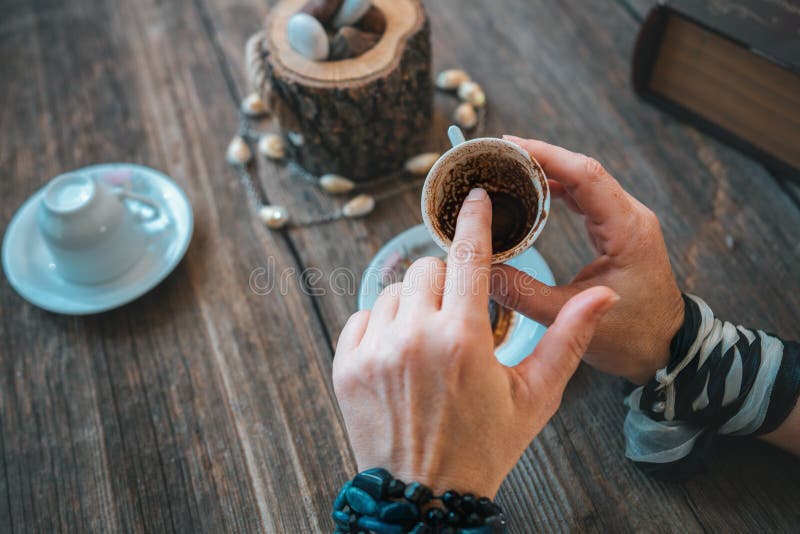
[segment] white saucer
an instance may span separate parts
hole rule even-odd
[[[378,252],[364,272],[361,283],[357,307],[361,310],[371,309],[382,288],[391,283],[401,281],[406,269],[416,259],[425,256],[445,257],[444,253],[432,240],[424,225],[418,225],[403,232],[392,239]],[[504,341],[495,348],[495,355],[502,364],[513,367],[531,354],[546,330],[545,326],[515,312],[512,329]],[[555,280],[547,263],[535,248],[531,247],[526,252],[506,263],[549,285],[555,285]]]
[[[81,285],[64,281],[54,269],[54,264],[36,222],[36,214],[43,188],[31,196],[15,214],[5,233],[2,249],[2,263],[6,276],[14,289],[25,299],[33,304],[51,312],[74,315],[98,313],[118,307],[139,297],[157,285],[175,268],[186,252],[193,232],[193,215],[189,200],[179,186],[162,173],[140,165],[117,163],[89,166],[75,172],[104,176],[111,173],[115,176],[130,175],[130,191],[152,198],[161,207],[159,217],[145,223],[150,230],[156,231],[139,261],[119,278],[96,285]]]

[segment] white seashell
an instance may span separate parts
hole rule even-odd
[[[288,132],[287,136],[290,142],[296,147],[300,147],[304,145],[304,136],[297,132]]]
[[[361,217],[366,215],[373,211],[376,203],[374,197],[366,194],[362,194],[355,197],[345,205],[342,211],[345,217],[352,218]]]
[[[470,77],[464,70],[458,69],[450,69],[439,72],[436,81],[436,86],[440,89],[448,91],[453,91],[459,88],[459,86],[465,82],[470,81]]]
[[[468,102],[464,102],[457,107],[454,113],[454,119],[457,124],[463,128],[469,130],[473,128],[477,125],[478,119],[477,113],[473,105]]]
[[[405,169],[415,175],[426,175],[441,155],[438,153],[423,153],[411,158],[405,162]]]
[[[470,81],[466,81],[459,86],[458,91],[458,95],[460,99],[471,104],[476,107],[483,107],[486,102],[486,97],[484,92],[480,85],[475,82]]]
[[[248,163],[252,156],[252,152],[246,142],[240,137],[236,135],[231,141],[227,149],[226,158],[229,163],[233,165],[244,165]]]
[[[307,58],[314,61],[321,61],[327,59],[329,52],[329,40],[326,32],[322,24],[315,18],[305,13],[298,13],[290,17],[287,28],[287,35],[290,44],[295,51]]]
[[[285,157],[285,148],[283,140],[280,135],[272,133],[265,134],[260,137],[258,145],[258,150],[262,155],[271,159],[281,159]]]
[[[353,25],[361,19],[368,11],[372,4],[372,0],[345,0],[333,20],[333,26],[337,28],[349,25]]]
[[[289,215],[285,207],[273,205],[268,205],[260,208],[258,214],[261,221],[270,228],[277,229],[284,227],[288,223]]]
[[[251,93],[241,102],[241,111],[250,117],[259,117],[264,115],[269,111],[266,105],[257,93]]]
[[[325,174],[320,179],[320,186],[327,192],[333,194],[338,194],[350,192],[354,189],[355,183],[348,179],[342,176],[334,174]]]

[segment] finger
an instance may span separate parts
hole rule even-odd
[[[532,394],[547,388],[557,388],[560,394],[576,369],[591,340],[597,325],[606,312],[619,300],[619,296],[608,287],[596,286],[580,293],[566,303],[531,355],[515,368],[527,383]]]
[[[490,200],[485,190],[477,188],[471,191],[465,200],[459,213],[454,238],[448,255],[446,273],[446,289],[442,303],[442,309],[452,309],[467,313],[471,313],[478,309],[486,310],[488,306],[489,280],[492,253],[491,230],[492,213]]]
[[[554,180],[548,180],[549,187],[552,198],[559,199],[563,201],[571,211],[580,215],[584,215],[574,200],[569,194],[564,186],[560,183]]]
[[[402,282],[397,282],[386,287],[382,290],[371,311],[367,333],[369,333],[372,329],[389,323],[395,318],[398,308],[402,291]]]
[[[404,277],[402,294],[399,305],[398,315],[409,314],[417,314],[422,310],[426,311],[439,310],[441,306],[442,296],[444,289],[446,270],[446,265],[442,260],[432,257],[425,257],[417,260],[410,266]]]
[[[594,159],[538,140],[527,140],[512,136],[503,136],[507,140],[513,142],[529,152],[541,165],[547,175],[561,183],[583,213],[596,224],[601,225],[606,223],[625,222],[625,218],[633,209],[630,198],[617,181]]]
[[[492,267],[491,282],[491,296],[498,304],[516,311],[544,325],[550,325],[554,320],[563,306],[579,290],[565,286],[559,286],[551,287],[537,280],[528,274],[508,265],[496,265]]]
[[[335,349],[337,354],[347,352],[357,348],[363,337],[367,327],[370,316],[370,310],[361,310],[351,315],[339,336]]]

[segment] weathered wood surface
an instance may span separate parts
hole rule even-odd
[[[106,531],[229,531],[310,532],[329,529],[328,506],[337,485],[352,473],[353,466],[328,379],[334,339],[355,305],[355,290],[308,295],[345,268],[359,275],[383,241],[419,221],[418,190],[381,205],[369,218],[272,234],[258,224],[236,179],[224,162],[224,149],[236,126],[236,104],[245,91],[242,49],[246,37],[258,29],[267,8],[263,0],[199,0],[179,3],[141,0],[2,1],[0,11],[0,224],[4,229],[18,205],[50,177],[64,170],[99,161],[130,160],[165,170],[186,189],[195,207],[196,235],[185,262],[159,288],[133,304],[97,317],[69,318],[46,313],[23,302],[3,279],[0,297],[0,532]],[[759,165],[636,100],[628,86],[628,60],[638,22],[622,2],[534,2],[499,0],[488,10],[480,0],[429,1],[436,68],[464,66],[485,86],[491,104],[488,132],[536,136],[597,156],[620,181],[660,215],[680,285],[705,297],[721,316],[797,338],[800,321],[800,208]],[[800,468],[796,459],[754,441],[733,442],[710,473],[684,485],[661,484],[644,477],[622,458],[620,383],[582,367],[568,388],[562,410],[533,443],[500,492],[500,499],[514,519],[512,531],[795,531],[800,517]],[[582,223],[557,206],[539,246],[560,281],[567,281],[591,256]],[[260,162],[260,182],[268,199],[308,213],[323,213],[340,204],[274,166]],[[257,269],[320,269],[321,279],[292,277],[286,294],[258,295],[249,288],[249,276]],[[429,148],[444,147],[443,129],[453,103],[439,98]],[[733,252],[725,247],[726,234],[736,238]]]

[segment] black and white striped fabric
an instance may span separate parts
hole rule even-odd
[[[626,441],[626,456],[646,471],[661,478],[679,479],[688,477],[704,469],[713,454],[713,440],[716,435],[744,436],[768,433],[779,427],[795,406],[800,390],[800,345],[795,342],[785,342],[773,335],[731,324],[715,318],[711,309],[701,298],[684,294],[685,318],[683,326],[672,341],[670,362],[650,382],[633,390],[624,400],[629,409],[624,425]]]

